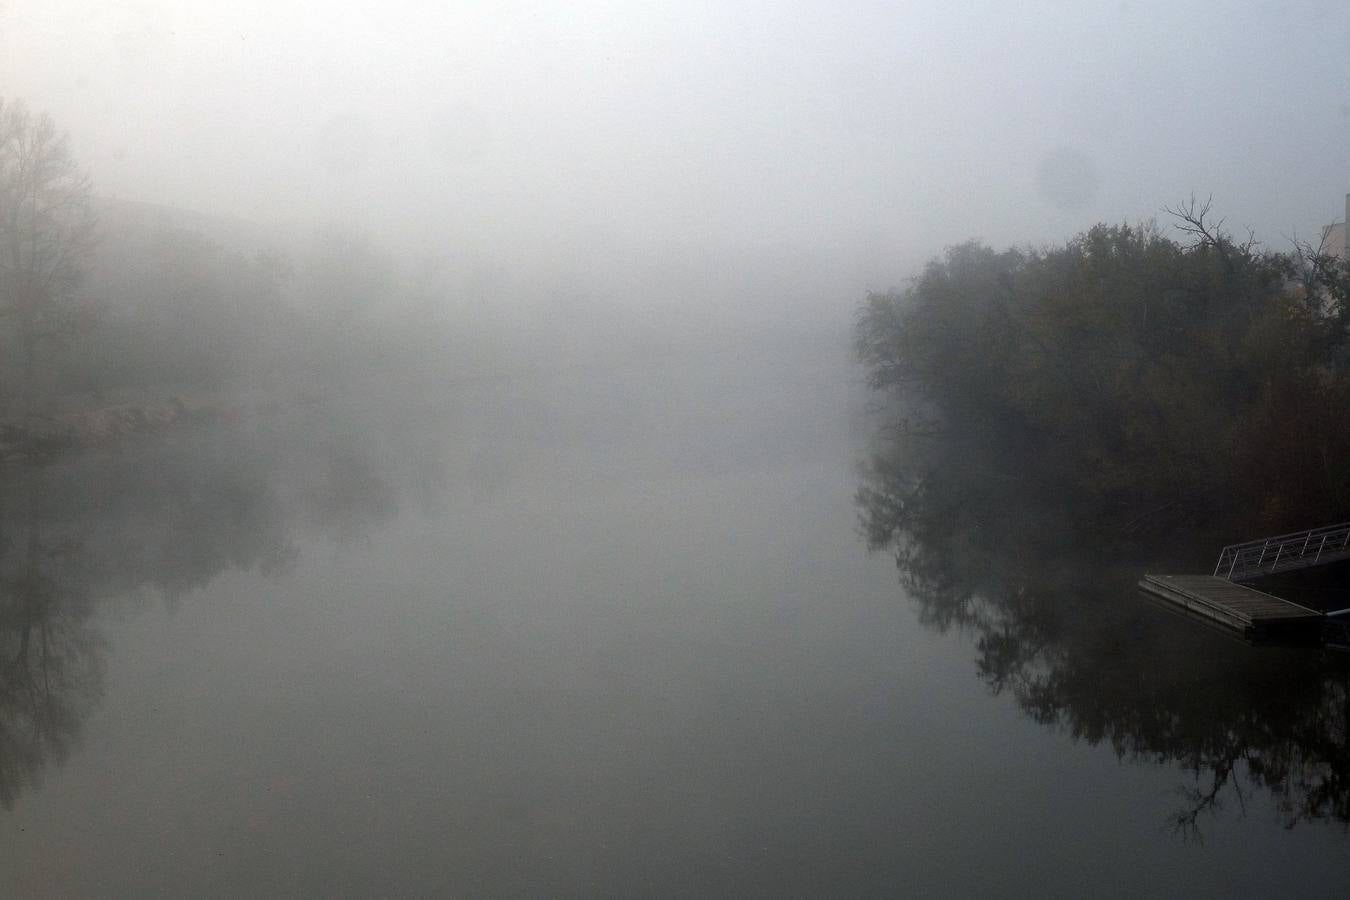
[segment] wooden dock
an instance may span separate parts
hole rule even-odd
[[[1170,606],[1250,638],[1266,637],[1278,633],[1294,635],[1302,632],[1319,633],[1325,616],[1320,612],[1228,580],[1222,577],[1199,575],[1146,575],[1139,585],[1140,589]]]

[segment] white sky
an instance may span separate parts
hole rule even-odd
[[[584,253],[605,246],[789,245],[810,252],[872,255],[879,269],[915,263],[970,235],[998,243],[1059,240],[1095,222],[1145,219],[1187,194],[1214,195],[1217,210],[1274,244],[1342,215],[1350,178],[1350,5],[1339,3],[1020,2],[800,3],[409,3],[0,0],[0,92],[50,112],[65,126],[102,193],[261,219],[350,219],[397,240]]]

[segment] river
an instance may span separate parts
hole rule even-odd
[[[1345,678],[1333,660],[1249,648],[1148,609],[1128,590],[1111,601],[1124,620],[1081,640],[1039,625],[1034,666],[995,638],[1026,642],[1030,619],[946,623],[903,585],[892,554],[867,551],[855,498],[867,432],[858,374],[835,349],[802,358],[755,356],[549,372],[334,400],[183,426],[4,475],[0,703],[0,890],[4,896],[1335,896],[1347,882],[1345,730],[1306,728],[1346,709]],[[1221,736],[1237,734],[1235,772],[1208,798]],[[1289,764],[1269,785],[1244,770],[1260,750]],[[1315,684],[1318,705],[1297,721],[1268,710],[1294,708]],[[1320,789],[1332,802],[1290,810]]]

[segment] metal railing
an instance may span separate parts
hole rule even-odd
[[[1350,557],[1350,522],[1328,526],[1231,545],[1223,548],[1213,574],[1234,581],[1274,572],[1303,568]]]

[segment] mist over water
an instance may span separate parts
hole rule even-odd
[[[7,896],[1328,896],[1350,875],[1350,668],[1322,647],[1252,646],[1150,606],[1134,588],[1143,571],[1203,571],[1230,530],[1335,506],[1338,404],[1347,290],[1335,261],[1242,253],[1242,315],[1225,313],[1236,243],[1249,224],[1272,250],[1317,237],[1345,211],[1347,14],[1320,4],[1197,10],[1115,1],[1076,8],[873,4],[840,11],[804,4],[324,4],[0,2],[0,894]],[[1093,232],[1213,193],[1217,240],[1189,242],[1173,223]],[[1214,453],[1231,443],[1248,473],[1279,452],[1298,462],[1237,492]],[[1343,571],[1288,587],[1331,607],[1345,598]],[[1167,466],[1150,464],[1158,421],[1192,440]],[[46,134],[51,180],[33,176],[23,140]]]
[[[988,680],[1021,681],[1029,671],[979,676],[968,637],[919,626],[888,557],[868,554],[856,530],[857,389],[842,351],[778,366],[752,362],[572,373],[542,383],[482,385],[425,401],[338,403],[180,429],[6,479],[6,584],[46,584],[6,626],[6,658],[25,661],[6,678],[4,867],[19,894],[214,891],[225,893],[616,893],[980,891],[1069,892],[1104,875],[1131,891],[1148,891],[1161,869],[1173,884],[1213,894],[1216,875],[1276,890],[1283,878],[1249,856],[1251,842],[1272,842],[1312,879],[1337,872],[1343,829],[1306,822],[1291,832],[1265,789],[1199,809],[1199,842],[1174,829],[1211,785],[1203,734],[1255,713],[1224,684],[1233,668],[1312,687],[1306,655],[1249,662],[1250,649],[1155,616],[1124,590],[1103,634],[1124,660],[1080,637],[1060,648],[1089,681],[1073,715],[1113,719],[1150,665],[1164,667],[1142,708],[1187,721],[1182,729],[1126,725],[1046,727]],[[1076,863],[1030,866],[1046,843],[1076,843]],[[14,651],[27,629],[47,641],[43,653]]]

